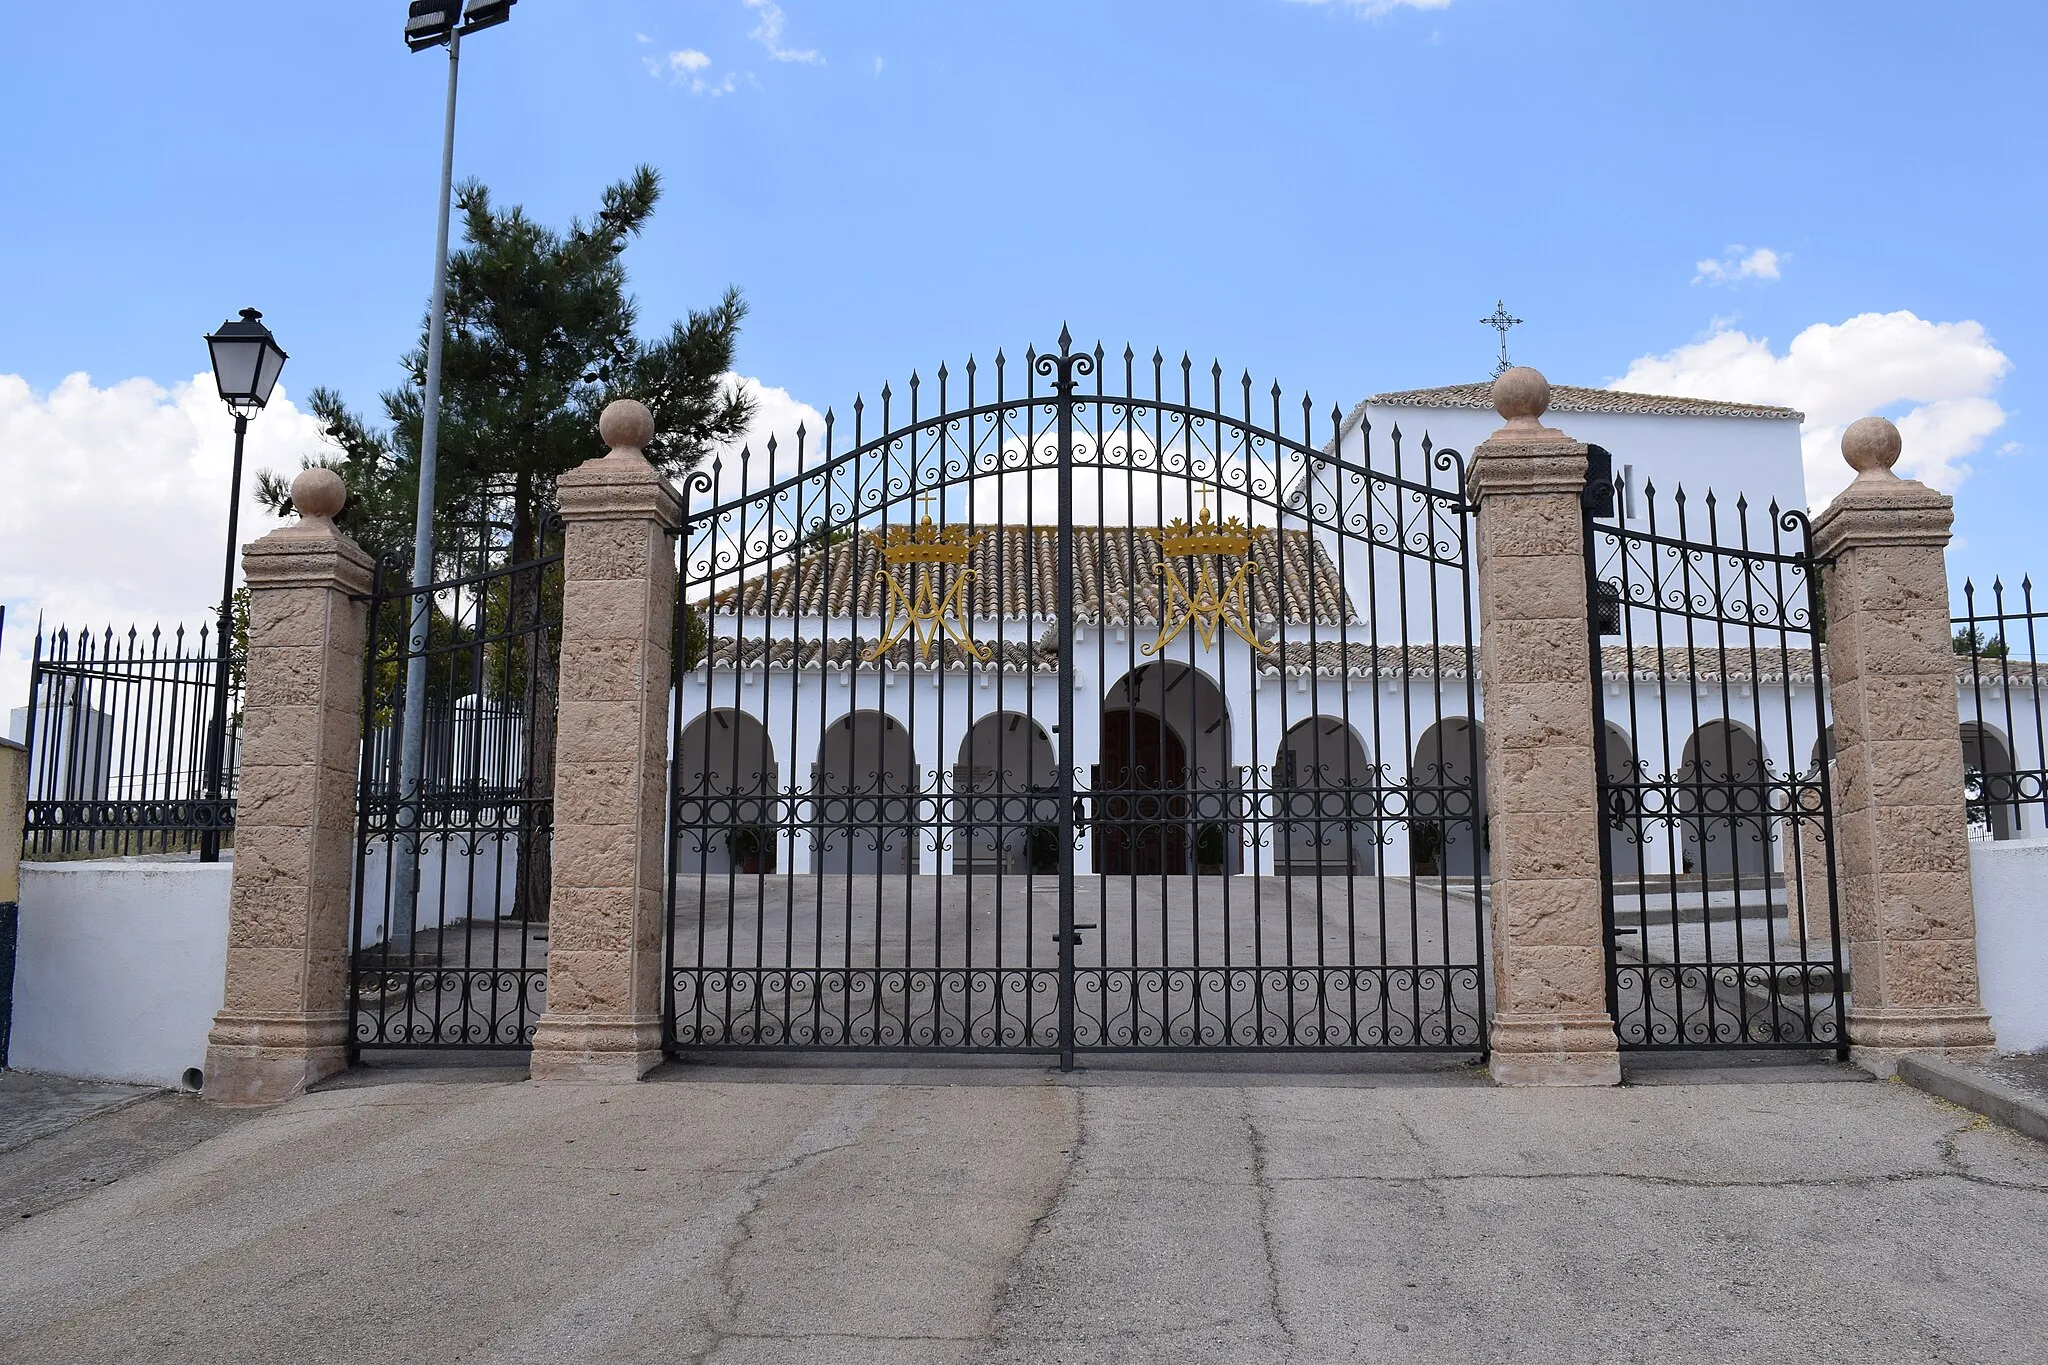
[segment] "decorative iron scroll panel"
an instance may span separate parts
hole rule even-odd
[[[937,373],[836,418],[714,463],[685,482],[690,515],[678,538],[667,1035],[673,1048],[864,1048],[1058,1052],[1166,1049],[1484,1049],[1483,828],[1462,459],[1325,417],[1190,362],[1074,350],[1063,333],[1059,350]]]
[[[441,553],[449,578],[415,591],[403,565],[380,564],[369,602],[349,983],[353,1048],[525,1048],[545,1004],[562,567],[559,524],[543,527],[539,556],[514,563],[498,526],[476,526],[467,544]],[[409,789],[403,751],[406,688],[418,679],[426,688],[417,785]],[[424,640],[413,640],[408,621],[419,598],[431,603]]]
[[[1835,885],[1819,606],[1806,516],[1772,505],[1759,525],[1744,499],[1727,506],[1710,494],[1696,502],[1646,489],[1639,520],[1611,521],[1607,509],[1627,505],[1625,488],[1610,503],[1588,491],[1586,525],[1589,618],[1591,622],[1610,1006],[1626,1048],[1831,1047],[1843,1052],[1843,968]]]

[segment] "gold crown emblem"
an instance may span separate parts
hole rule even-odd
[[[886,527],[869,535],[887,565],[917,564],[962,565],[967,563],[971,551],[984,534],[965,527],[936,525],[928,513],[915,525]]]
[[[1235,515],[1218,524],[1205,505],[1200,511],[1195,523],[1191,525],[1183,518],[1176,518],[1164,528],[1155,528],[1149,532],[1159,543],[1161,552],[1168,556],[1215,554],[1243,556],[1249,551],[1252,531]]]

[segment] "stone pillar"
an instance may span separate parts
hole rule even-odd
[[[606,407],[599,428],[610,452],[560,477],[557,490],[566,527],[547,1002],[533,1041],[531,1075],[537,1080],[632,1081],[656,1065],[662,1057],[661,1023],[668,721],[675,572],[671,531],[681,524],[682,506],[672,486],[641,454],[654,430],[646,407],[623,399]]]
[[[1833,716],[1837,875],[1849,974],[1848,1028],[1852,1060],[1881,1076],[1890,1076],[1907,1052],[1987,1053],[1995,1041],[1979,992],[1963,769],[1956,734],[1958,707],[1944,556],[1952,522],[1952,499],[1891,471],[1902,449],[1899,431],[1883,418],[1867,417],[1850,425],[1842,440],[1843,455],[1858,476],[1814,521],[1812,548],[1825,566],[1826,648]]]
[[[1495,1009],[1490,1024],[1492,1074],[1497,1083],[1521,1085],[1613,1085],[1621,1079],[1616,1032],[1608,1010],[1596,776],[1600,755],[1594,724],[1581,495],[1587,470],[1587,446],[1541,423],[1550,388],[1538,371],[1517,366],[1494,381],[1494,405],[1506,423],[1474,451],[1468,474],[1477,548],[1480,686],[1484,704],[1484,792],[1490,827],[1491,934]]]
[[[249,653],[242,728],[224,1001],[209,1037],[203,1084],[206,1098],[233,1106],[281,1102],[346,1065],[348,950],[367,596],[372,583],[372,558],[332,523],[346,500],[341,479],[329,470],[311,469],[295,478],[290,492],[299,520],[246,546],[242,563],[250,597]]]

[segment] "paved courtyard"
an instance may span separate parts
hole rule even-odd
[[[1095,1071],[1065,1081],[1024,1064],[908,1070],[668,1068],[640,1087],[534,1086],[510,1071],[376,1070],[169,1148],[153,1165],[0,1228],[0,1357],[10,1361],[313,1360],[848,1362],[1731,1361],[1802,1358],[1871,1361],[2039,1360],[2048,1293],[2048,1149],[1904,1086],[1864,1081],[1828,1064],[1641,1076],[1656,1083],[1596,1092],[1496,1091],[1465,1067],[1311,1076]]]

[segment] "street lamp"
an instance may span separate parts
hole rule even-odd
[[[512,0],[412,0],[403,35],[409,49],[416,52],[445,44],[448,50],[448,73],[423,407],[408,636],[408,660],[400,750],[399,852],[401,873],[396,879],[389,950],[410,953],[416,906],[418,800],[423,762],[427,652],[434,556],[433,517],[437,472],[441,372],[446,308],[446,274],[460,45],[462,37],[508,21]]]
[[[215,644],[217,658],[212,714],[207,741],[206,770],[207,798],[213,817],[202,836],[201,861],[218,862],[223,809],[230,658],[233,641],[233,587],[237,545],[239,501],[247,420],[266,406],[287,357],[254,308],[244,308],[236,320],[226,321],[206,339],[219,395],[235,416],[235,439],[222,592]]]

